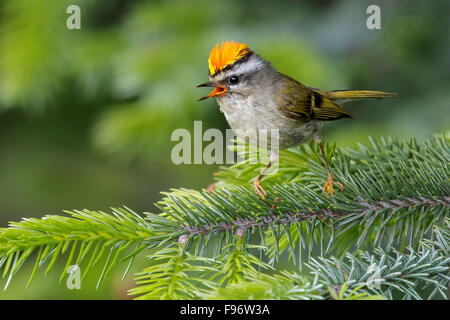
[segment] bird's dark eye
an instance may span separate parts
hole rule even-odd
[[[237,84],[239,81],[239,77],[234,75],[232,76],[230,76],[229,80],[230,84]]]

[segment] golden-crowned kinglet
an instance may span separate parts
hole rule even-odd
[[[306,86],[291,78],[277,71],[271,64],[249,49],[246,44],[228,41],[216,45],[209,54],[209,81],[197,87],[214,87],[213,91],[198,100],[203,100],[210,97],[215,97],[230,126],[239,138],[239,132],[244,133],[249,129],[256,132],[264,128],[266,133],[273,129],[278,129],[278,148],[288,148],[299,144],[314,136],[319,145],[328,173],[328,179],[323,187],[323,191],[333,195],[335,183],[343,190],[343,184],[334,181],[323,148],[320,135],[318,130],[322,121],[328,121],[352,117],[341,107],[344,102],[352,99],[393,97],[397,94],[378,91],[360,90],[336,90],[330,91],[317,89]],[[272,152],[268,166],[253,182],[254,191],[261,197],[266,197],[267,193],[261,185],[261,180],[274,161],[278,160],[278,153]]]

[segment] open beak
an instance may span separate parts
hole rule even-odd
[[[211,82],[206,82],[208,83],[204,83],[197,86],[197,88],[202,87],[215,87],[213,91],[197,100],[200,101],[201,101],[211,97],[215,97],[220,96],[226,93],[227,91],[226,87],[222,86],[223,85],[213,83]]]

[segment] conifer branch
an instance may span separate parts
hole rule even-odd
[[[137,287],[129,292],[143,299],[184,299],[226,297],[247,286],[255,297],[294,299],[323,298],[327,299],[418,298],[446,295],[449,263],[450,150],[446,136],[419,144],[413,139],[402,142],[392,138],[373,141],[371,147],[361,146],[357,149],[337,149],[333,146],[325,146],[336,181],[344,182],[345,190],[330,197],[320,192],[327,175],[318,151],[313,144],[282,152],[280,162],[283,169],[267,180],[268,199],[259,199],[247,184],[260,166],[256,164],[240,164],[220,171],[221,186],[214,194],[203,191],[182,189],[164,193],[164,197],[157,205],[161,214],[147,213],[141,216],[128,209],[113,209],[112,214],[88,210],[67,212],[70,216],[46,216],[41,219],[25,219],[0,230],[0,267],[7,286],[13,276],[33,253],[37,253],[30,283],[39,267],[46,264],[46,273],[50,272],[61,255],[68,254],[60,279],[63,280],[69,265],[84,263],[84,276],[95,265],[105,259],[97,286],[119,262],[129,261],[127,272],[136,255],[145,249],[154,248],[155,252],[150,257],[154,264],[139,274]],[[268,277],[266,271],[277,268],[277,262],[285,252],[298,267],[307,266],[311,272],[301,276],[283,272]],[[373,262],[379,267],[383,276],[379,290],[369,286],[367,270]],[[277,280],[281,283],[275,294],[266,290]],[[240,172],[245,165],[250,165],[250,170]],[[429,295],[422,286],[433,288]],[[313,255],[313,248],[318,248],[318,255]],[[259,245],[249,244],[259,240]]]
[[[127,272],[137,253],[150,245],[144,242],[153,236],[152,227],[146,220],[130,210],[125,209],[113,209],[112,214],[89,210],[75,211],[66,211],[71,217],[51,215],[46,216],[41,219],[24,219],[19,222],[11,222],[9,227],[0,229],[0,269],[4,264],[3,277],[9,276],[5,288],[6,289],[12,277],[20,268],[26,259],[30,257],[33,252],[38,252],[34,268],[28,283],[28,287],[34,277],[38,267],[47,264],[45,274],[49,273],[53,267],[58,257],[67,252],[69,256],[60,277],[60,283],[64,278],[69,265],[79,265],[83,263],[83,279],[89,270],[107,256],[97,286],[110,271],[113,266],[120,262],[129,261],[124,276]]]

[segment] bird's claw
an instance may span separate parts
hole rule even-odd
[[[329,172],[328,177],[328,179],[324,185],[322,192],[323,193],[327,193],[332,196],[334,195],[334,186],[335,184],[339,187],[341,191],[344,191],[344,186],[342,183],[334,181],[334,180],[331,174]]]
[[[261,198],[265,198],[267,197],[267,193],[262,186],[261,183],[260,179],[256,179],[253,183],[253,187],[256,194],[258,194]]]

